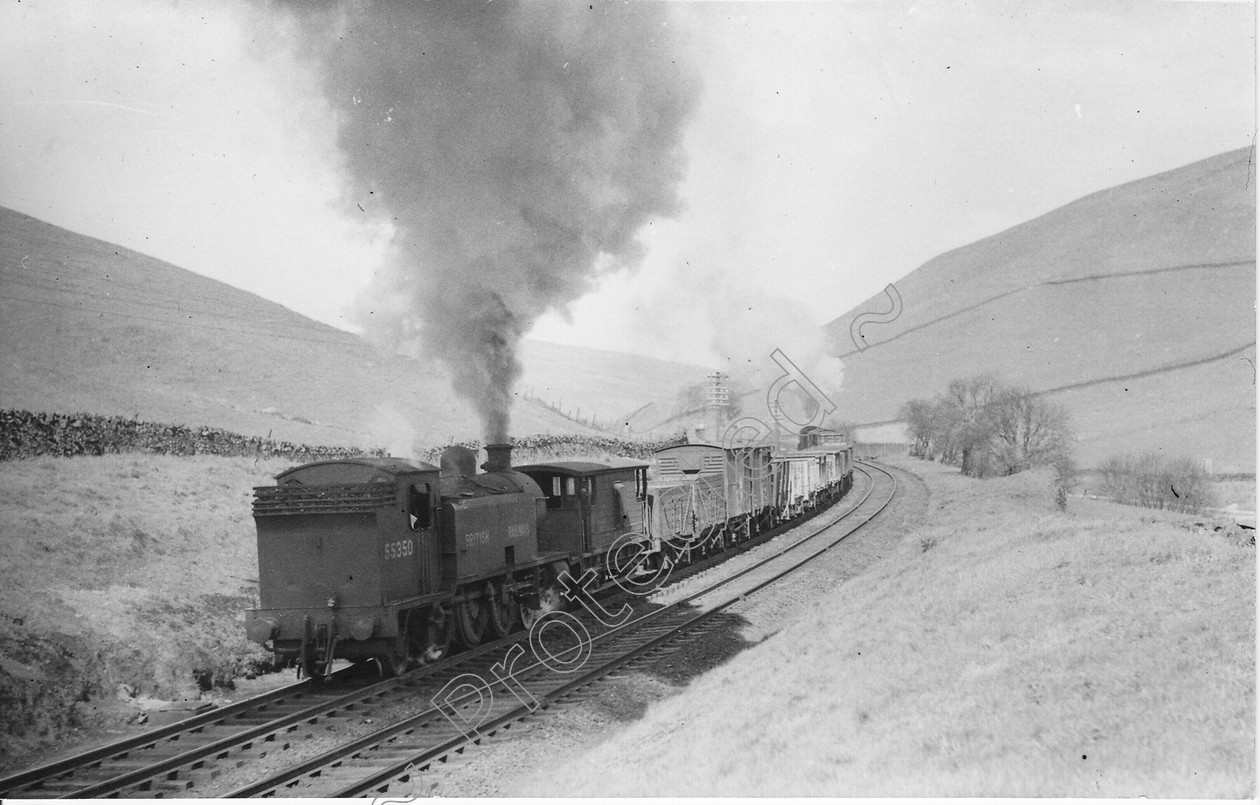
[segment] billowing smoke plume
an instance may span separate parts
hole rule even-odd
[[[417,341],[421,352],[446,364],[458,392],[479,409],[489,442],[506,438],[512,385],[520,370],[515,348],[536,317],[581,297],[598,273],[637,262],[640,253],[635,234],[651,217],[674,212],[682,170],[681,133],[697,92],[671,45],[665,4],[504,3],[496,2],[351,3],[317,15],[302,12],[303,46],[319,57],[328,97],[340,115],[339,143],[352,182],[351,199],[369,214],[387,215],[395,228],[395,262],[372,286],[364,323],[370,331]]]

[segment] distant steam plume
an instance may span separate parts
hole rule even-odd
[[[844,363],[827,352],[825,334],[807,305],[786,296],[774,295],[775,289],[753,289],[715,276],[708,284],[705,300],[712,329],[711,347],[723,362],[720,366],[729,373],[733,387],[758,391],[760,399],[749,402],[759,408],[758,417],[766,414],[765,393],[782,376],[784,368],[770,356],[778,349],[825,395],[836,395],[843,385]],[[783,412],[792,422],[807,422],[812,416],[815,405],[798,385],[791,385],[778,401],[786,406]]]
[[[371,214],[388,215],[395,228],[393,265],[373,283],[365,323],[371,332],[418,343],[420,351],[445,363],[458,392],[478,408],[489,442],[507,438],[512,385],[520,371],[515,348],[536,317],[581,297],[597,274],[638,261],[637,231],[652,217],[674,212],[682,169],[681,134],[698,88],[677,62],[664,4],[509,3],[497,2],[345,3],[315,14],[299,10],[303,48],[319,57],[328,97],[340,116],[339,142],[352,183],[352,200]]]

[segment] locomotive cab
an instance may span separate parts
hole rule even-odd
[[[517,467],[519,471],[534,480],[545,499],[545,507],[537,529],[540,551],[561,553],[585,560],[605,553],[618,537],[628,532],[642,532],[644,528],[644,511],[647,498],[647,465],[636,463],[622,466],[586,461],[561,461]]]

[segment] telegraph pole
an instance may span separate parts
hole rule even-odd
[[[724,372],[716,372],[708,376],[709,383],[706,396],[707,419],[711,421],[714,427],[713,434],[723,434],[727,422],[730,404],[730,391],[728,374]]]

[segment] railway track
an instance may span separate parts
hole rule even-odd
[[[254,740],[267,740],[268,730],[260,728],[273,726],[309,711],[325,711],[336,702],[338,685],[347,677],[343,671],[330,679],[331,685],[318,686],[308,679],[232,705],[197,715],[188,719],[58,761],[40,766],[0,780],[0,796],[13,797],[54,798],[64,796],[89,797],[110,793],[113,788],[123,786],[138,773],[160,775],[177,766],[185,755],[197,759],[216,754],[225,735],[245,749],[251,748]],[[270,717],[259,723],[260,713],[269,713]]]
[[[885,501],[869,505],[877,487],[870,470],[861,470],[873,481],[869,490],[843,514],[760,562],[681,600],[658,608],[642,606],[625,622],[610,628],[584,613],[572,616],[571,635],[552,636],[543,650],[551,664],[540,662],[527,634],[513,635],[393,679],[366,685],[346,668],[321,685],[305,681],[107,746],[0,780],[0,795],[12,798],[166,797],[192,795],[232,769],[264,758],[295,757],[284,771],[227,794],[231,796],[354,796],[389,790],[390,785],[471,744],[508,733],[514,724],[573,696],[580,690],[696,630],[731,603],[770,583],[842,540],[841,536],[787,569],[771,573],[766,566],[792,553],[842,521],[849,521],[847,536],[881,511],[895,492],[895,480],[881,468],[870,467],[893,483]],[[303,743],[329,724],[347,739],[331,751],[302,759]],[[714,608],[690,606],[742,579],[741,591]],[[400,701],[436,701],[443,705],[397,720]],[[680,580],[708,569],[730,553],[692,565]],[[776,537],[781,528],[739,546],[736,555]],[[604,601],[617,612],[630,596],[621,595]],[[462,678],[471,684],[448,691],[451,681]],[[369,725],[391,721],[383,730]],[[494,674],[498,665],[506,683]]]
[[[537,650],[532,658],[510,653],[498,666],[501,673],[466,681],[466,686],[449,685],[449,695],[434,699],[434,706],[376,732],[272,776],[226,794],[230,797],[285,796],[335,798],[386,795],[396,786],[408,786],[414,776],[475,744],[502,737],[524,722],[536,719],[551,706],[579,700],[587,695],[584,690],[681,639],[695,635],[730,606],[809,563],[870,522],[892,502],[898,487],[893,475],[871,464],[861,470],[874,480],[876,472],[883,477],[882,483],[873,483],[861,502],[840,518],[819,527],[754,564],[683,599],[631,618],[585,641]]]
[[[0,796],[7,798],[52,798],[157,797],[182,795],[219,777],[223,770],[293,749],[293,742],[312,737],[311,731],[327,724],[343,725],[350,720],[366,721],[390,701],[402,696],[423,695],[439,688],[435,680],[478,668],[478,659],[516,643],[516,635],[415,670],[403,676],[372,683],[363,681],[372,671],[361,667],[346,667],[319,682],[309,679],[67,758],[0,779]]]

